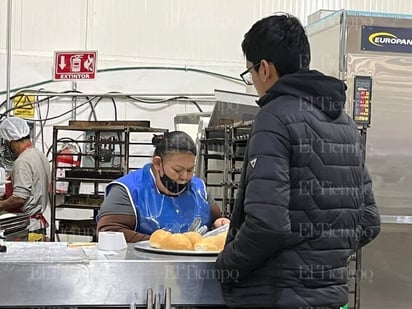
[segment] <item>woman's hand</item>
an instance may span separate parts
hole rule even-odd
[[[213,224],[214,228],[217,228],[227,224],[230,224],[230,219],[222,217],[217,219],[216,219]]]

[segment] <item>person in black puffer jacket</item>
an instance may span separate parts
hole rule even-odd
[[[341,81],[310,69],[310,48],[303,26],[294,16],[282,14],[267,17],[255,23],[245,35],[242,46],[246,59],[247,70],[240,75],[247,84],[254,84],[260,98],[257,103],[261,108],[254,121],[246,150],[240,184],[224,249],[217,258],[216,266],[222,285],[223,295],[228,308],[275,308],[280,309],[339,308],[348,302],[347,267],[349,257],[359,248],[374,239],[380,231],[380,218],[373,195],[371,180],[364,163],[363,147],[356,124],[344,111],[346,85]]]

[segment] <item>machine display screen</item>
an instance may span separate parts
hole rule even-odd
[[[355,76],[354,83],[353,118],[356,123],[360,125],[369,125],[371,118],[371,108],[372,86],[372,79],[368,76]]]

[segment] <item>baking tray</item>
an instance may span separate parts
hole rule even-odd
[[[173,250],[154,248],[150,246],[150,242],[148,240],[146,241],[137,242],[134,246],[135,249],[142,251],[153,253],[161,254],[178,255],[203,256],[216,256],[221,252],[219,251],[203,251],[181,250]]]

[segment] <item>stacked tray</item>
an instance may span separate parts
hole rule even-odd
[[[5,213],[0,213],[0,229],[4,231],[4,235],[7,240],[13,240],[14,236],[18,235],[20,239],[24,233],[26,236],[28,232],[27,227],[29,226],[30,220],[28,215],[23,213],[19,214]]]

